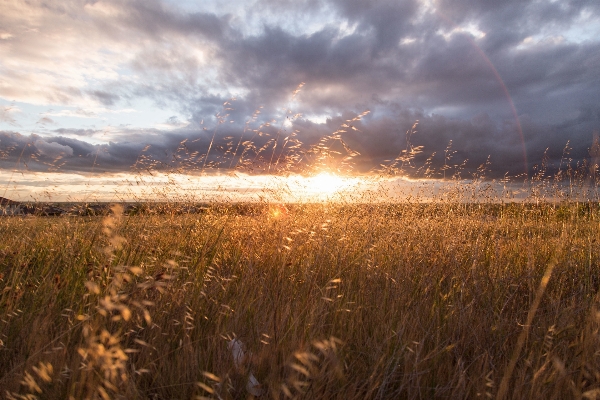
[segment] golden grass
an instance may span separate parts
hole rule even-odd
[[[0,218],[0,389],[6,398],[195,398],[247,398],[247,375],[252,373],[261,384],[262,398],[342,398],[346,399],[429,398],[595,398],[600,391],[599,293],[600,211],[597,204],[486,205],[438,204],[411,205],[291,205],[276,219],[267,207],[214,206],[201,215],[122,215],[118,207],[110,217]],[[245,358],[237,368],[228,345],[234,337],[244,344]],[[547,286],[540,290],[545,273]]]

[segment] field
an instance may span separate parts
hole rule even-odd
[[[285,207],[214,205],[199,214],[124,215],[118,205],[109,216],[7,217],[0,219],[0,387],[5,398],[138,398],[142,399],[237,398],[376,399],[401,398],[600,398],[600,228],[600,209],[597,203],[561,203],[476,205],[443,203],[393,205],[296,204]]]

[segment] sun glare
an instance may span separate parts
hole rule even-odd
[[[347,181],[343,178],[339,176],[324,172],[313,177],[307,178],[307,190],[313,192],[323,194],[332,194],[341,189],[349,185]]]

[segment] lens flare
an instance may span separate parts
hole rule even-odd
[[[286,206],[282,204],[272,204],[269,208],[269,214],[272,218],[277,219],[281,219],[287,217],[289,212]]]

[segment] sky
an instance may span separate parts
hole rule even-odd
[[[38,188],[68,176],[133,176],[144,173],[223,174],[235,173],[253,175],[327,171],[344,174],[386,173],[411,179],[485,176],[490,179],[536,173],[542,163],[552,168],[599,158],[597,138],[600,131],[600,2],[593,0],[292,0],[170,1],[166,0],[84,1],[0,0],[0,184],[18,188],[20,176]]]

